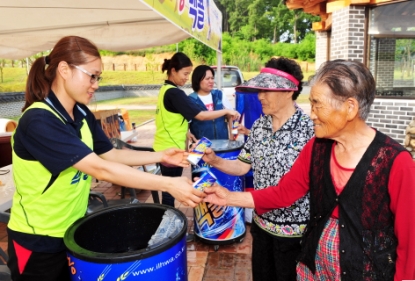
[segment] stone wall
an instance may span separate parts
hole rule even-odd
[[[349,6],[332,13],[332,24],[330,45],[330,60],[339,59],[343,59],[364,62],[364,51],[365,23],[365,6]]]
[[[415,100],[395,99],[376,98],[372,106],[367,120],[367,124],[377,129],[404,145],[407,132],[407,128],[409,124],[414,123],[415,115]]]

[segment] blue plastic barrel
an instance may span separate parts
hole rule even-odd
[[[69,265],[71,272],[71,280],[97,280],[101,281],[112,280],[149,280],[153,281],[164,280],[187,280],[187,259],[185,234],[187,229],[187,219],[182,212],[169,206],[157,204],[127,204],[104,209],[80,219],[73,224],[65,233],[64,242],[67,248]],[[166,209],[171,209],[183,223],[183,229],[173,237],[169,237],[168,241],[158,246],[149,247],[148,242],[159,226]]]
[[[244,114],[243,123],[246,128],[251,129],[254,122],[264,114],[262,110],[262,106],[258,98],[258,93],[236,92],[235,97],[236,110],[242,114]],[[252,168],[245,176],[245,190],[248,191],[254,188],[253,181],[253,173]],[[252,213],[253,209],[248,208],[244,211],[246,212],[245,221],[251,223],[252,221]],[[247,139],[247,136],[244,136],[245,140]]]
[[[246,231],[244,215],[244,208],[234,207],[221,207],[208,203],[203,202],[194,209],[194,230],[196,237],[205,243],[219,245],[232,243],[238,241],[242,241]],[[196,176],[208,168],[217,178],[217,183],[231,191],[243,191],[243,177],[230,175],[226,174],[206,164],[202,159],[197,167],[193,167],[192,175]],[[218,140],[211,140],[212,144],[211,148],[215,151],[216,155],[224,159],[232,160],[236,159],[243,145],[242,141]]]
[[[250,129],[255,121],[262,115],[263,115],[262,106],[258,98],[258,93],[252,93],[238,92],[238,90],[235,94],[235,101],[236,109],[239,113],[243,114],[243,123],[246,128]],[[246,135],[245,138],[246,141]]]

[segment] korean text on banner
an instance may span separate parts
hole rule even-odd
[[[222,46],[222,15],[220,11],[216,6],[213,0],[140,0],[162,15],[168,20],[195,38],[217,51],[221,52]]]

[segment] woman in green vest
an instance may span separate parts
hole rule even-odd
[[[240,115],[237,111],[230,109],[224,109],[213,111],[202,111],[198,105],[182,90],[177,86],[183,86],[188,80],[193,68],[191,60],[183,53],[177,51],[171,59],[165,60],[162,66],[162,72],[166,71],[168,77],[164,84],[161,88],[159,94],[156,112],[156,130],[155,139],[153,147],[155,151],[160,151],[170,147],[185,149],[186,137],[189,127],[188,123],[193,119],[203,121],[216,119],[223,116],[229,116],[233,118]],[[183,167],[168,165],[161,165],[161,172],[163,176],[180,177],[183,171]],[[174,198],[167,192],[162,192],[162,203],[174,207]]]
[[[63,238],[65,232],[72,223],[85,215],[92,177],[124,186],[135,188],[167,191],[183,203],[195,207],[204,195],[192,187],[192,182],[186,178],[172,178],[162,177],[142,172],[129,166],[160,162],[187,167],[187,153],[183,150],[173,148],[158,152],[144,152],[114,149],[87,105],[93,96],[101,79],[102,63],[97,47],[87,39],[75,36],[61,38],[48,56],[38,58],[33,64],[28,77],[25,96],[26,100],[21,118],[12,138],[13,160],[13,176],[16,186],[8,229],[8,240],[9,266],[13,280],[24,280],[61,281],[70,280],[70,275]]]

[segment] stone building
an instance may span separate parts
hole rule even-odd
[[[316,33],[316,69],[326,60],[341,59],[359,61],[365,64],[371,71],[376,80],[377,90],[377,96],[371,110],[367,123],[405,145],[415,158],[415,134],[413,130],[415,111],[415,1],[396,0],[284,0],[289,9],[302,9],[307,13],[320,16],[321,21],[313,23],[313,29]]]

